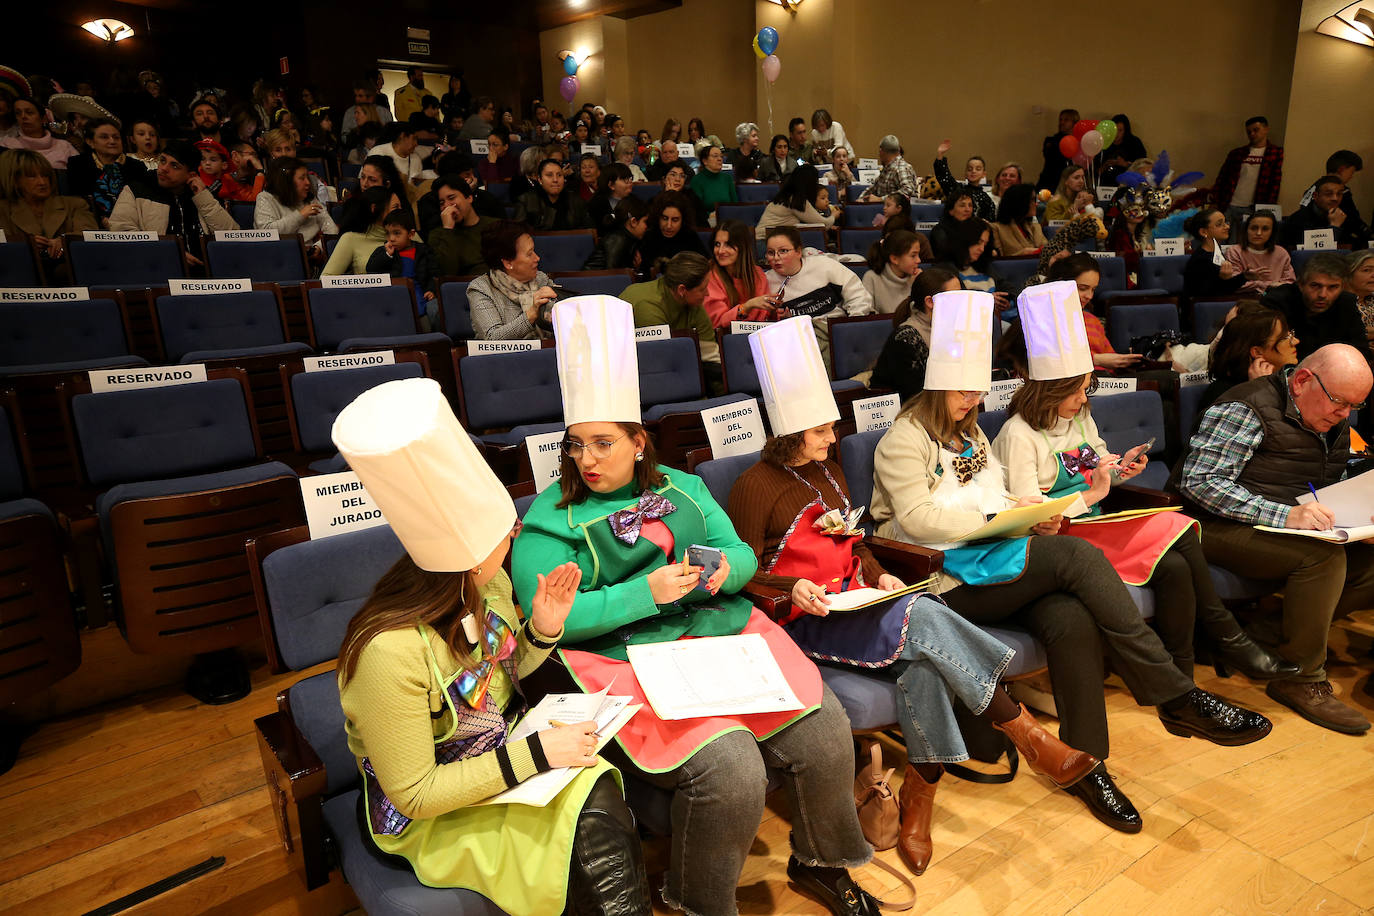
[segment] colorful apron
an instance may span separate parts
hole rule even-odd
[[[1030,541],[1028,537],[938,545],[944,554],[944,571],[965,584],[976,585],[998,584],[1016,580],[1024,573]],[[985,448],[968,442],[959,454],[941,446],[937,473],[939,480],[932,492],[932,499],[937,507],[969,509],[968,494],[962,491],[971,485],[987,490],[1005,492],[1005,487],[1001,480],[1001,470],[990,462]],[[977,510],[982,511],[991,507],[981,506]]]
[[[609,687],[614,695],[627,696],[644,707],[617,733],[615,740],[639,769],[648,772],[673,771],[709,742],[730,731],[746,730],[762,741],[821,706],[822,684],[818,670],[781,628],[756,609],[752,609],[742,634],[760,633],[803,708],[784,712],[705,717],[671,721],[658,718],[648,701],[629,662],[582,650],[560,648],[559,652],[575,681],[585,692],[594,693]],[[651,499],[657,494],[646,492],[635,505],[607,517],[604,523],[582,527],[594,555],[608,549],[646,549],[648,544],[661,551],[670,563],[677,556],[674,534],[660,519],[677,509],[670,502]],[[684,607],[683,614],[720,612],[705,603]],[[613,532],[614,541],[605,535]]]
[[[419,881],[429,887],[461,887],[482,895],[513,916],[542,916],[563,911],[576,824],[588,796],[598,778],[609,771],[619,782],[619,773],[604,760],[582,770],[546,807],[508,804],[463,807],[431,817],[412,820],[401,814],[383,793],[368,758],[362,758],[365,812],[378,849],[408,859]],[[423,625],[431,682],[441,686],[438,714],[451,716],[452,725],[444,735],[435,736],[436,764],[445,765],[490,751],[506,743],[509,722],[484,686],[465,676],[462,667],[449,677],[440,672]],[[487,617],[500,622],[488,630],[489,643],[483,660],[498,663],[514,687],[511,721],[525,707],[518,691],[514,654],[515,639],[508,622],[489,609]]]
[[[822,617],[809,614],[793,605],[789,616],[780,622],[798,646],[811,658],[854,666],[874,668],[890,666],[900,657],[910,623],[909,604],[915,596],[910,594],[854,612],[843,612]],[[814,522],[829,510],[820,491],[790,468],[786,470],[816,495],[796,516],[764,571],[777,575],[810,579],[833,593],[869,586],[863,579],[860,558],[854,555],[853,547],[861,541],[863,535],[829,535],[816,528]],[[839,494],[844,514],[851,512],[851,503],[822,462],[819,466],[835,493]]]
[[[1099,548],[1127,585],[1142,586],[1150,580],[1161,557],[1189,527],[1200,526],[1196,520],[1180,512],[1163,512],[1119,521],[1077,525],[1071,523],[1065,533],[1085,540]],[[1054,498],[1088,490],[1101,458],[1089,444],[1080,419],[1075,418],[1082,440],[1076,450],[1054,453],[1057,464],[1056,478],[1045,496]],[[1101,515],[1101,503],[1090,508],[1090,515]]]

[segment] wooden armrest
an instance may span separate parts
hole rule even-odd
[[[328,883],[329,867],[322,814],[322,802],[326,784],[325,766],[313,749],[296,728],[288,713],[280,711],[255,720],[259,749],[271,805],[284,851],[309,890]]]
[[[943,552],[891,539],[870,535],[864,541],[879,563],[909,584],[925,579],[943,569]]]
[[[1177,495],[1135,486],[1128,484],[1113,485],[1105,501],[1110,511],[1122,511],[1135,509],[1169,507],[1181,504]]]
[[[763,585],[748,584],[739,592],[749,599],[758,609],[762,611],[771,619],[775,621],[785,618],[791,612],[791,598],[790,593]]]

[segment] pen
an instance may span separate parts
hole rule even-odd
[[[1309,490],[1313,496],[1314,501],[1319,501],[1319,499],[1315,488],[1311,482],[1308,482],[1307,485]]]

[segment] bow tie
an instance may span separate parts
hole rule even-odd
[[[1092,470],[1097,468],[1101,459],[1091,446],[1086,444],[1071,452],[1060,452],[1059,459],[1069,477],[1080,473],[1084,470]]]
[[[486,613],[486,625],[483,632],[483,658],[477,665],[462,672],[453,683],[463,700],[473,709],[482,709],[495,664],[509,658],[517,647],[514,633],[502,618],[490,609]]]
[[[643,522],[660,519],[675,511],[676,507],[668,499],[657,493],[646,491],[641,496],[635,507],[624,509],[610,515],[607,520],[616,537],[632,547],[639,539]]]
[[[972,480],[973,476],[987,467],[987,457],[985,449],[980,447],[976,452],[969,456],[955,456],[952,461],[957,480],[960,485],[966,485]]]

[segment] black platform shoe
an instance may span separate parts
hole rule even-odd
[[[1082,801],[1097,819],[1108,826],[1125,833],[1137,833],[1141,831],[1143,823],[1138,811],[1113,781],[1104,764],[1102,762],[1082,780],[1063,790]]]
[[[1188,701],[1181,708],[1171,712],[1163,706],[1157,707],[1160,719],[1167,731],[1180,737],[1200,737],[1222,746],[1238,746],[1252,743],[1268,735],[1272,729],[1272,723],[1264,716],[1229,702],[1220,697],[1196,687],[1186,695]]]
[[[795,856],[788,859],[787,870],[788,879],[801,890],[825,904],[835,916],[880,916],[880,908],[876,899],[857,885],[845,869],[803,865]]]

